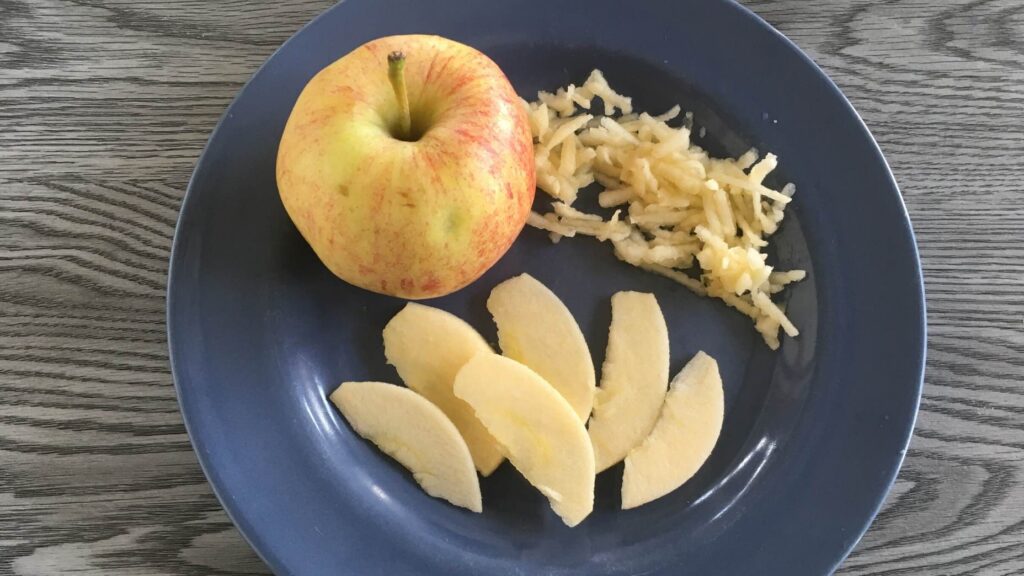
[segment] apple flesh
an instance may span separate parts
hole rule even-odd
[[[411,472],[416,482],[430,495],[476,512],[482,512],[482,499],[478,481],[468,447],[456,428],[443,412],[424,398],[407,388],[379,382],[345,382],[329,396],[344,417],[359,435],[369,440]]]
[[[699,352],[672,381],[659,417],[648,437],[626,455],[621,492],[623,510],[643,505],[673,491],[692,477],[700,468],[711,454],[720,434],[724,418],[724,392],[717,361],[703,352]]]
[[[612,298],[612,318],[600,386],[597,391],[588,430],[595,452],[596,470],[600,472],[621,461],[630,450],[647,438],[656,423],[667,393],[669,370],[669,338],[666,322],[654,294],[631,292],[618,292]]]
[[[504,459],[495,440],[476,417],[471,407],[454,395],[453,387],[456,374],[473,357],[482,353],[493,353],[491,348],[479,333],[463,320],[445,311],[415,303],[409,303],[384,328],[383,337],[386,361],[395,367],[404,383],[410,388],[435,404],[450,418],[465,440],[478,470],[485,477],[492,473]]]
[[[277,180],[281,200],[292,221],[328,269],[347,282],[372,291],[412,299],[435,297],[450,293],[474,281],[506,252],[525,224],[535,192],[533,146],[525,107],[496,63],[473,48],[435,35],[390,36],[369,42],[320,71],[302,90],[283,132],[277,157]],[[389,54],[402,52],[405,66],[397,75],[403,85],[399,91],[394,61],[389,66]]]
[[[500,349],[504,355],[525,365],[542,377],[568,401],[583,423],[590,417],[595,391],[595,370],[588,346],[580,328],[570,311],[554,292],[528,274],[522,274],[503,282],[493,289],[487,301],[487,306],[497,326]]]
[[[502,446],[510,462],[534,486],[547,497],[552,508],[569,528],[578,524],[593,510],[595,476],[593,451],[584,426],[571,406],[551,385],[533,371],[513,360],[491,353],[477,355],[461,369],[456,377],[454,393],[473,407],[477,416]]]

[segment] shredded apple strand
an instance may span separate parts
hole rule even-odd
[[[771,296],[805,277],[803,270],[781,272],[766,264],[767,237],[776,232],[796,188],[791,183],[776,191],[763,181],[779,164],[774,154],[761,155],[752,149],[735,159],[714,159],[691,141],[692,113],[683,114],[682,127],[667,124],[681,115],[679,105],[658,116],[633,111],[631,99],[612,90],[601,71],[595,70],[580,87],[572,84],[553,93],[539,92],[537,102],[526,103],[534,139],[538,186],[556,201],[550,214],[532,213],[527,224],[549,232],[553,242],[580,234],[611,242],[618,258],[634,266],[674,280],[698,294],[715,297],[748,316],[771,349],[779,347],[779,329],[794,337],[798,330]],[[596,200],[602,208],[616,208],[610,219],[571,207],[581,191],[595,181],[603,188]],[[603,107],[593,107],[593,98],[601,99]]]

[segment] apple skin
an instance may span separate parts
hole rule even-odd
[[[348,283],[376,292],[411,299],[438,297],[456,291],[478,278],[507,251],[525,224],[536,191],[532,138],[524,105],[499,67],[484,54],[468,46],[438,36],[408,35],[381,38],[363,45],[320,71],[303,89],[285,126],[277,157],[277,181],[281,199],[290,218],[327,268]],[[388,54],[395,50],[405,53],[405,75],[414,131],[424,132],[417,141],[404,141],[393,136],[400,122],[400,109],[388,75]]]

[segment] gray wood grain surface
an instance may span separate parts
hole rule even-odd
[[[168,364],[164,324],[164,294],[169,248],[179,205],[192,167],[218,117],[246,79],[297,28],[329,5],[328,1],[198,0],[0,0],[0,575],[265,574],[266,569],[237,533],[218,504],[197,465],[178,412]],[[1019,0],[757,0],[748,4],[807,51],[838,83],[873,129],[902,187],[921,247],[928,292],[929,352],[926,387],[915,437],[896,486],[870,531],[840,570],[844,575],[961,574],[1024,574],[1024,180],[1024,3]]]

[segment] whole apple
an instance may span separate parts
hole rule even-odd
[[[436,297],[458,290],[478,278],[508,250],[526,222],[536,189],[532,138],[524,105],[499,67],[484,54],[466,45],[437,36],[411,35],[385,37],[367,43],[321,70],[303,89],[284,128],[277,159],[277,184],[287,214],[324,264],[344,281],[372,291],[412,299]]]

